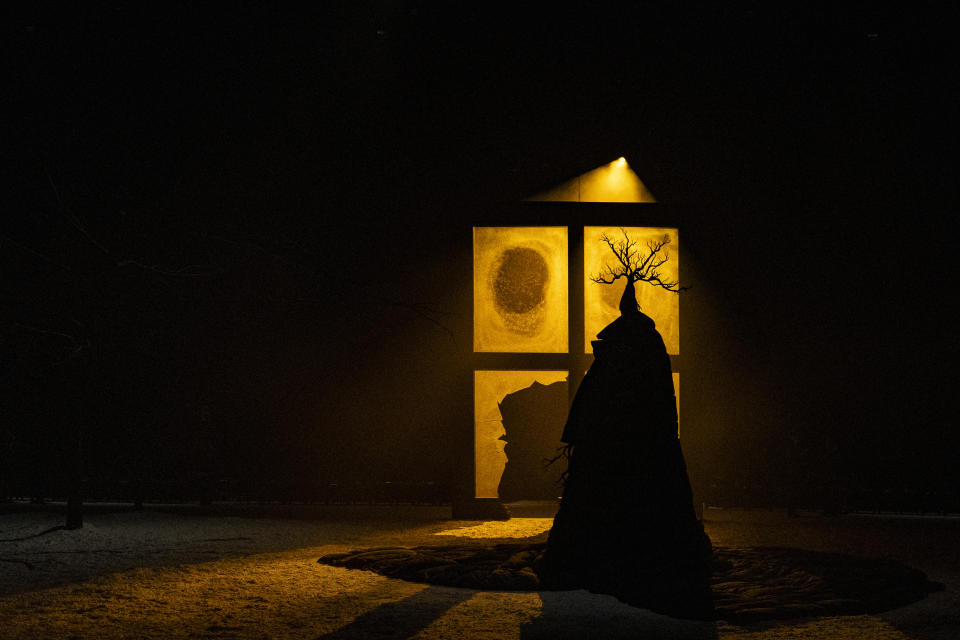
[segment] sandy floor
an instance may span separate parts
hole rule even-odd
[[[314,520],[195,516],[150,511],[89,515],[84,529],[27,537],[62,523],[57,514],[29,513],[0,515],[0,638],[693,638],[960,638],[960,523],[891,521],[851,517],[790,519],[776,513],[708,512],[706,527],[717,545],[774,545],[890,556],[922,569],[948,588],[910,606],[877,615],[837,617],[743,627],[726,624],[678,621],[625,605],[611,597],[582,592],[497,593],[428,586],[317,564],[319,555],[363,547],[450,543],[451,536],[485,538],[536,535],[550,523],[538,517],[491,524],[442,520],[440,510],[428,508],[380,509],[313,512]]]

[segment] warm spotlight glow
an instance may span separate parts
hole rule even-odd
[[[568,351],[568,308],[567,227],[476,227],[474,234],[474,351],[481,352],[561,353]]]
[[[623,156],[611,162],[565,182],[545,192],[536,195],[527,199],[533,201],[601,202],[656,203],[655,198],[631,168]]]
[[[475,444],[475,482],[477,498],[497,498],[500,482],[507,460],[504,450],[506,442],[500,439],[506,432],[503,426],[499,405],[507,394],[529,387],[535,382],[546,385],[565,380],[568,376],[568,371],[531,371],[479,370],[474,372]]]
[[[489,521],[476,525],[443,530],[435,533],[434,535],[452,536],[482,539],[499,538],[512,538],[523,539],[539,535],[550,530],[553,523],[553,518],[512,518],[506,521]]]
[[[584,227],[584,259],[585,353],[592,353],[591,341],[596,339],[596,334],[619,316],[619,301],[624,289],[624,280],[618,280],[611,284],[599,284],[592,282],[589,278],[603,271],[605,262],[615,266],[615,257],[608,247],[600,238],[605,233],[612,237],[622,237],[621,229],[614,227]],[[679,295],[642,282],[636,285],[637,299],[642,311],[654,320],[669,354],[679,354]],[[667,280],[679,280],[679,247],[678,230],[674,228],[640,227],[624,227],[631,240],[636,240],[642,251],[648,241],[662,239],[666,234],[671,242],[665,246],[670,259],[659,269]]]

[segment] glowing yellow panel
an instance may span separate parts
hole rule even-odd
[[[507,458],[504,452],[505,441],[500,439],[505,433],[498,404],[509,394],[531,386],[535,382],[546,385],[565,380],[568,376],[568,371],[525,371],[479,370],[474,372],[475,442],[475,476],[476,498],[498,498],[498,487],[506,464]]]
[[[478,352],[512,352],[549,353],[568,352],[568,240],[566,227],[475,227],[474,232],[474,350]]]
[[[533,201],[601,202],[612,202],[649,203],[656,202],[655,198],[631,168],[623,157],[592,170],[535,196],[527,199]]]
[[[619,227],[584,227],[584,247],[585,287],[584,291],[585,315],[585,353],[592,353],[591,341],[596,339],[596,334],[619,316],[619,302],[626,281],[622,278],[611,284],[596,284],[589,279],[604,270],[604,265],[617,266],[616,258],[601,236],[605,233],[614,240],[623,239],[623,234]],[[639,281],[636,285],[637,299],[642,311],[654,320],[670,354],[679,354],[679,298],[678,294]],[[674,228],[642,227],[625,227],[631,241],[636,240],[640,251],[646,250],[648,241],[659,241],[666,235],[671,239],[664,249],[670,259],[659,269],[666,280],[679,280],[678,230]]]
[[[680,383],[679,376],[679,372],[672,372],[673,382],[675,393],[678,417],[678,438],[679,436],[679,389]]]

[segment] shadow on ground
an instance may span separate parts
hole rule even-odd
[[[391,637],[410,638],[426,628],[442,617],[452,608],[470,599],[474,595],[471,591],[433,587],[429,588],[397,601],[385,603],[372,610],[357,617],[345,626],[317,638],[317,640],[356,640],[383,636],[383,629],[390,629]]]

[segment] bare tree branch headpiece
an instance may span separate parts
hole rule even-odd
[[[622,278],[626,278],[627,286],[637,282],[645,282],[677,294],[690,288],[680,285],[678,280],[665,279],[660,268],[670,260],[666,247],[670,242],[669,235],[664,235],[662,239],[647,241],[645,250],[639,245],[639,241],[631,239],[625,229],[621,226],[622,240],[612,238],[605,232],[600,238],[609,248],[616,258],[618,264],[614,267],[605,262],[603,269],[597,275],[589,277],[591,281],[598,284],[612,284]]]

